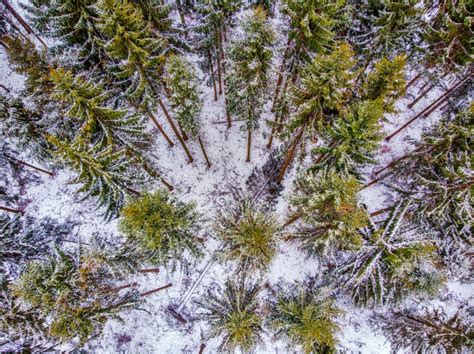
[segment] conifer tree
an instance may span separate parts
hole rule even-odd
[[[365,242],[361,249],[337,267],[334,272],[338,285],[352,292],[352,298],[355,303],[367,306],[374,306],[398,302],[408,296],[433,296],[437,294],[444,281],[443,273],[436,269],[436,247],[432,241],[415,232],[409,232],[401,227],[407,224],[403,221],[410,202],[402,199],[392,210],[389,216],[379,229],[373,223],[363,230]]]
[[[436,126],[423,133],[421,141],[415,144],[414,151],[394,165],[390,175],[389,185],[402,196],[409,198],[412,202],[412,214],[421,224],[437,231],[447,244],[450,240],[458,242],[472,243],[472,231],[470,227],[473,221],[472,202],[472,188],[474,181],[472,170],[472,147],[474,104],[459,113],[452,119],[445,118]]]
[[[140,198],[130,201],[123,209],[120,224],[121,229],[127,237],[128,242],[137,243],[141,249],[151,253],[149,261],[156,264],[168,265],[178,260],[182,260],[185,253],[195,257],[201,256],[201,244],[197,234],[200,230],[199,219],[193,203],[183,203],[162,189],[155,192],[143,194]]]
[[[108,272],[107,268],[103,266],[93,258],[82,256],[79,262],[75,257],[58,250],[57,255],[45,261],[34,261],[29,264],[26,270],[14,284],[14,294],[31,308],[38,310],[42,316],[48,316],[47,332],[49,337],[64,342],[77,338],[83,343],[92,335],[101,332],[106,321],[111,318],[116,318],[121,310],[135,306],[138,299],[138,293],[134,290],[121,293],[111,290],[119,279]]]
[[[28,261],[42,259],[48,256],[51,252],[53,245],[61,243],[62,240],[69,235],[74,224],[73,223],[61,224],[50,218],[46,218],[38,220],[31,217],[21,217],[16,216],[12,217],[5,215],[0,215],[0,258],[1,262],[0,267],[2,274],[14,277],[18,275]]]
[[[295,191],[290,197],[289,203],[296,209],[286,225],[299,220],[303,223],[294,233],[292,238],[301,241],[301,247],[310,255],[327,255],[336,251],[343,250],[355,251],[361,247],[363,242],[359,229],[367,225],[368,219],[366,211],[358,205],[356,194],[360,188],[360,184],[354,177],[342,175],[331,169],[326,169],[316,172],[307,172],[297,177],[295,184]]]
[[[141,10],[126,0],[120,1],[104,0],[100,2],[104,11],[101,13],[100,28],[109,38],[104,45],[106,53],[113,59],[121,62],[117,64],[111,62],[109,68],[117,79],[117,84],[121,89],[125,97],[148,114],[160,131],[169,140],[151,112],[152,105],[157,101],[165,116],[186,153],[189,163],[193,162],[193,158],[170,116],[160,96],[162,77],[168,46],[166,39],[160,34],[152,31],[149,23],[145,21]]]
[[[243,278],[236,281],[226,281],[224,289],[218,288],[217,291],[208,290],[206,294],[203,298],[196,302],[201,308],[200,318],[207,321],[210,325],[211,329],[208,335],[210,338],[217,337],[221,337],[222,339],[219,349],[223,351],[234,351],[240,348],[243,351],[249,351],[253,349],[261,342],[262,326],[262,321],[258,311],[259,304],[258,299],[259,286],[245,282]]]
[[[270,213],[259,210],[249,201],[244,201],[234,209],[230,209],[218,216],[218,218],[215,228],[217,238],[223,242],[221,253],[221,257],[225,260],[238,261],[239,271],[265,271],[269,266],[271,261],[277,250],[277,245],[276,241],[279,233],[279,226],[274,216]]]
[[[197,139],[204,155],[208,167],[212,167],[206,152],[200,133],[200,126],[199,115],[202,108],[202,103],[199,95],[199,91],[196,73],[190,67],[190,63],[182,57],[173,55],[168,60],[166,67],[166,71],[165,80],[167,88],[169,92],[169,99],[177,120],[184,131],[190,134],[193,138]]]
[[[274,34],[266,18],[265,12],[261,8],[257,8],[245,17],[242,22],[242,26],[244,33],[242,38],[234,38],[229,47],[229,69],[227,73],[226,80],[228,84],[228,109],[236,118],[245,120],[248,133],[247,154],[246,162],[250,162],[251,140],[251,132],[258,127],[258,119],[262,111],[263,102],[268,82],[268,76],[271,64],[272,52],[269,47],[273,42],[274,38]]]
[[[126,110],[109,108],[106,104],[109,94],[98,84],[86,80],[82,77],[74,77],[73,72],[60,69],[51,71],[51,79],[54,84],[53,97],[63,104],[63,108],[67,117],[77,122],[77,133],[72,137],[73,139],[86,144],[91,143],[100,145],[145,147],[149,142],[149,138],[146,133],[139,114],[129,114]]]
[[[440,307],[428,308],[424,307],[420,310],[415,308],[407,308],[400,310],[392,310],[388,314],[375,316],[377,323],[382,329],[391,342],[393,350],[408,350],[414,352],[443,352],[450,353],[463,352],[472,348],[474,341],[474,331],[470,323],[471,309],[465,304],[461,304],[453,315],[448,315],[444,308]]]
[[[84,199],[91,197],[97,199],[99,207],[105,207],[104,217],[109,218],[116,217],[124,205],[126,193],[137,194],[139,193],[130,187],[133,186],[128,170],[131,162],[127,157],[124,150],[119,150],[115,151],[110,147],[102,148],[96,145],[91,147],[84,146],[79,142],[70,143],[61,141],[56,137],[49,135],[48,140],[54,147],[53,154],[58,160],[78,173],[72,183],[82,185],[78,191],[78,193],[84,194]],[[134,174],[138,174],[137,170]]]
[[[330,353],[335,351],[335,347],[337,343],[336,335],[340,329],[336,321],[341,312],[334,304],[334,299],[332,299],[325,288],[321,288],[316,279],[306,279],[303,283],[287,284],[285,288],[280,285],[274,295],[275,297],[270,300],[270,314],[268,322],[278,338],[284,337],[288,339],[293,347],[300,348],[306,353]]]
[[[313,61],[305,66],[301,74],[301,84],[291,86],[291,92],[292,102],[297,108],[286,127],[286,134],[293,134],[294,136],[289,146],[285,160],[277,179],[281,182],[288,167],[294,157],[297,147],[303,137],[313,138],[323,128],[332,125],[335,118],[350,94],[350,83],[353,76],[352,70],[354,63],[352,59],[353,53],[349,45],[344,43],[339,45],[329,54],[316,56]]]

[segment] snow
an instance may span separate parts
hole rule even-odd
[[[211,220],[213,215],[220,213],[222,206],[233,200],[228,187],[245,189],[245,183],[253,168],[263,165],[269,153],[265,146],[271,129],[263,122],[273,119],[270,99],[266,104],[259,129],[253,132],[251,163],[245,163],[247,136],[242,127],[244,122],[234,122],[229,130],[226,125],[218,122],[225,122],[224,97],[220,96],[217,102],[213,100],[212,88],[204,85],[204,76],[196,64],[199,58],[189,54],[188,59],[195,67],[201,83],[203,109],[200,116],[202,137],[212,164],[211,169],[207,168],[197,141],[186,142],[196,161],[189,165],[183,151],[161,111],[155,111],[160,123],[176,145],[171,149],[150,121],[149,128],[155,130],[155,142],[152,151],[162,174],[175,188],[174,193],[183,201],[196,201],[198,211],[206,218],[205,229],[212,230]],[[204,289],[223,284],[226,278],[233,275],[234,265],[214,262],[181,313],[191,321],[185,325],[180,324],[165,311],[169,305],[178,306],[181,300],[196,281],[218,246],[211,233],[204,233],[208,255],[188,269],[178,267],[175,272],[161,267],[160,273],[138,274],[123,282],[138,282],[140,293],[170,283],[174,285],[170,288],[147,297],[139,309],[124,312],[119,320],[108,321],[101,335],[87,343],[84,349],[97,353],[109,353],[117,351],[166,353],[197,352],[202,342],[206,344],[206,352],[216,352],[220,339],[205,340],[205,335],[208,329],[205,324],[193,319],[197,309],[192,300],[204,294]],[[40,175],[40,182],[28,185],[23,199],[29,201],[26,207],[26,214],[38,217],[52,216],[60,221],[74,220],[80,223],[70,239],[87,243],[93,233],[119,235],[117,219],[106,223],[92,200],[81,201],[79,197],[74,195],[75,186],[70,184],[73,174],[64,170],[51,177]],[[339,320],[341,331],[339,338],[339,349],[348,351],[379,354],[390,353],[390,345],[383,335],[372,328],[367,321],[372,311],[355,307],[345,298],[337,301],[346,314]],[[317,275],[320,270],[318,259],[306,259],[294,243],[282,243],[278,254],[272,262],[268,273],[260,281],[275,284],[284,281],[303,280],[306,275]],[[412,149],[406,138],[419,139],[422,129],[435,123],[440,117],[437,111],[426,119],[419,119],[389,142],[382,142],[377,159],[378,165],[367,170],[367,181],[372,172]],[[405,108],[410,99],[405,98],[396,103],[397,113],[387,116],[386,132],[391,133],[443,92],[438,88],[417,103],[412,110]],[[374,185],[362,191],[360,196],[371,212],[387,206],[391,196],[382,185]],[[17,93],[22,87],[23,78],[11,71],[3,50],[0,54],[0,82]],[[282,220],[288,212],[287,196],[290,191],[297,168],[291,168],[284,182],[284,190],[276,206],[276,211]],[[287,343],[265,332],[264,344],[257,349],[258,353],[288,352]],[[282,32],[283,20],[277,8],[273,27],[279,29],[278,38],[279,55],[274,58],[274,72],[271,82],[275,81],[286,39]],[[448,284],[448,292],[454,296],[472,301],[473,285],[453,282]],[[61,346],[61,350],[72,350],[74,343]],[[158,181],[147,189],[152,191],[161,186]],[[420,81],[409,90],[416,95]],[[27,161],[28,153],[24,151],[24,157]]]

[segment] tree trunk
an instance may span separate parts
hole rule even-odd
[[[215,41],[216,41],[215,46],[217,62],[218,76],[219,91],[219,95],[222,95],[222,83],[221,66],[221,62],[219,53],[219,49],[217,36],[218,36],[216,32]]]
[[[177,9],[180,17],[181,22],[184,28],[185,26],[186,28],[186,23],[184,15],[182,9],[181,2],[180,0],[176,0]],[[186,32],[185,32],[186,34],[188,33]]]
[[[13,213],[20,214],[24,214],[24,212],[23,211],[19,209],[15,209],[4,206],[0,206],[0,210],[1,210]]]
[[[54,173],[41,168],[30,164],[21,160],[17,159],[13,157],[8,154],[4,154],[7,158],[18,164],[26,166],[43,173],[47,174],[52,177],[53,175],[54,177]]]
[[[138,283],[134,282],[132,283],[131,283],[116,287],[107,289],[105,289],[106,293],[117,292],[124,289],[132,287],[134,287],[138,286]]]
[[[169,284],[165,285],[165,286],[154,289],[140,294],[140,296],[144,297],[155,293],[168,288],[173,286],[172,285],[170,282]]]
[[[208,57],[210,65],[211,76],[212,86],[213,84],[214,101],[217,101],[218,97],[217,96],[217,90],[215,81],[214,76],[214,68],[211,53],[209,49],[208,51]]]
[[[369,187],[378,182],[383,180],[387,177],[391,175],[390,171],[389,173],[386,174],[380,177],[374,179],[368,183],[363,186],[362,187],[359,191],[361,191]]]
[[[140,273],[159,273],[160,271],[160,269],[158,268],[151,268],[147,269],[143,269],[137,271]]]
[[[370,216],[373,217],[371,216],[376,216],[382,214],[383,214],[389,211],[394,207],[392,206],[384,208],[371,213]]]
[[[204,156],[207,164],[208,169],[209,168],[211,167],[211,163],[206,152],[205,147],[200,136],[198,134],[198,141]]]
[[[1,84],[0,83],[0,88],[4,89],[7,93],[10,93],[11,92],[10,89],[9,89],[5,86]]]
[[[412,78],[406,85],[404,89],[406,91],[417,81],[418,81],[421,76],[421,73],[419,73]]]
[[[177,128],[170,116],[161,98],[158,98],[158,102],[165,116],[173,130],[180,143],[184,150],[188,158],[189,163],[193,163],[193,158],[188,149],[183,139],[179,133]]]
[[[188,141],[189,138],[183,128],[182,126],[178,121],[178,126],[182,136],[185,141]]]
[[[276,103],[278,98],[279,91],[283,80],[283,76],[284,68],[287,58],[291,43],[291,42],[290,38],[288,38],[286,47],[283,55],[282,62],[280,66],[278,75],[277,82],[274,94],[274,97],[272,105],[271,111],[274,112]]]
[[[173,147],[175,145],[158,122],[155,116],[147,109],[147,113],[150,118],[163,136],[168,143],[170,147]]]
[[[288,168],[294,157],[297,146],[304,132],[305,127],[307,123],[304,123],[300,130],[300,131],[295,138],[290,147],[281,169],[277,177],[277,182],[281,183],[285,174],[285,173]]]
[[[173,191],[174,189],[174,187],[162,177],[160,175],[160,179],[162,183],[166,186],[169,191]]]
[[[138,191],[130,187],[124,186],[125,190],[126,190],[132,194],[133,194],[138,197],[141,197],[141,193]]]
[[[283,117],[281,113],[282,112],[276,112],[279,114],[275,116],[275,117],[272,128],[268,143],[267,143],[266,147],[269,149],[271,148],[273,140],[275,133],[280,132],[282,128],[278,126],[281,122]],[[285,93],[288,85],[289,80],[287,78],[283,87],[282,92]]]
[[[203,354],[204,352],[204,348],[205,350],[206,346],[203,342],[200,346],[199,353],[199,354]]]
[[[301,211],[300,213],[296,213],[291,216],[282,226],[281,229],[283,229],[292,224],[301,218],[302,214]]]
[[[250,162],[251,160],[251,132],[252,134],[251,128],[248,128],[248,132],[247,147],[247,153],[246,162]]]
[[[459,81],[449,89],[445,93],[439,97],[427,107],[416,115],[411,119],[404,124],[398,129],[394,132],[385,138],[386,141],[390,141],[391,139],[402,131],[412,123],[419,118],[422,117],[426,118],[427,117],[448,98],[451,93],[456,90],[460,87],[470,78],[470,74]]]
[[[424,91],[410,103],[407,106],[407,108],[412,109],[417,102],[421,99],[437,85],[433,84],[432,84]]]

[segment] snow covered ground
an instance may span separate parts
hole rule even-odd
[[[196,201],[198,210],[208,221],[205,229],[211,230],[210,221],[213,214],[219,214],[221,205],[231,200],[229,186],[245,188],[245,183],[253,168],[260,166],[264,163],[270,152],[265,147],[270,130],[264,122],[273,118],[270,112],[271,101],[267,102],[265,112],[261,118],[261,128],[253,134],[251,163],[245,163],[246,132],[241,129],[242,122],[234,122],[230,129],[222,122],[226,120],[223,95],[216,103],[213,99],[212,87],[201,86],[204,107],[201,113],[202,136],[213,166],[208,170],[197,142],[189,141],[188,145],[195,159],[194,163],[188,165],[185,155],[160,111],[156,112],[167,133],[177,143],[170,149],[162,136],[156,131],[153,151],[162,174],[175,188],[174,193],[184,201]],[[147,297],[139,309],[122,313],[122,320],[112,320],[107,323],[103,334],[86,343],[85,350],[97,353],[109,353],[119,351],[134,353],[196,353],[202,343],[206,343],[206,352],[216,352],[220,339],[205,340],[206,324],[192,320],[196,309],[192,300],[201,296],[206,288],[222,284],[228,276],[232,275],[232,265],[214,263],[184,308],[183,313],[190,321],[184,326],[166,312],[169,305],[177,306],[207,264],[217,246],[210,232],[201,235],[206,238],[208,254],[189,269],[178,269],[174,272],[161,268],[160,273],[142,274],[134,276],[125,282],[136,281],[141,292],[172,283],[173,287]],[[106,223],[92,201],[80,201],[74,194],[75,186],[68,184],[73,176],[67,171],[59,171],[54,177],[40,175],[40,182],[28,185],[22,199],[28,202],[25,213],[38,217],[49,216],[62,221],[73,220],[80,222],[70,240],[87,243],[93,233],[110,234],[120,238],[116,220]],[[338,348],[348,351],[379,354],[390,353],[390,345],[383,335],[369,326],[368,319],[372,311],[353,307],[347,299],[337,301],[346,313],[339,321],[341,325]],[[293,244],[281,243],[279,252],[261,283],[277,284],[281,280],[290,281],[303,279],[306,274],[317,275],[319,268],[317,260],[307,259]],[[370,172],[412,149],[406,138],[419,138],[420,131],[439,119],[439,113],[435,112],[427,119],[420,119],[389,142],[382,142],[378,158],[379,164],[368,171],[367,180],[370,180]],[[405,107],[410,100],[406,97],[397,103],[398,112],[387,117],[385,131],[389,134],[440,95],[441,89],[433,90],[411,110]],[[390,197],[381,185],[375,185],[362,191],[359,195],[371,211],[377,210],[389,204]],[[22,78],[10,71],[4,52],[0,52],[0,82],[14,91],[21,89]],[[263,344],[255,351],[259,353],[279,353],[294,352],[287,348],[287,344],[267,333]],[[295,170],[293,166],[284,183],[285,188],[275,208],[283,220],[288,209],[285,197],[290,192]],[[472,297],[474,287],[452,282],[449,287],[449,294],[465,299]],[[149,186],[150,192],[161,186],[158,182]],[[72,344],[57,347],[66,350],[74,348]],[[189,56],[189,60],[196,64],[197,57]],[[275,28],[280,25],[278,16],[274,21]],[[414,94],[418,91],[416,85],[409,90]],[[24,151],[23,157],[28,162],[28,152]],[[202,83],[203,74],[199,72]],[[276,69],[279,61],[276,57]]]

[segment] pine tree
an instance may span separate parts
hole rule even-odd
[[[120,63],[110,63],[109,69],[117,79],[117,84],[121,89],[125,97],[148,114],[168,141],[171,142],[152,114],[151,107],[157,101],[165,116],[186,153],[190,163],[194,162],[193,158],[170,116],[160,96],[162,77],[168,46],[166,39],[160,34],[151,30],[150,23],[146,22],[140,9],[126,0],[120,1],[104,0],[100,3],[104,11],[101,13],[100,28],[109,38],[104,45],[107,54]]]
[[[404,350],[409,350],[413,352],[439,352],[452,353],[468,351],[474,344],[474,333],[470,319],[470,314],[471,310],[467,304],[463,304],[456,306],[457,310],[453,315],[448,315],[443,307],[438,307],[418,309],[414,308],[407,308],[400,310],[392,310],[388,314],[375,316],[378,326],[380,326],[392,344],[392,349],[397,351]]]
[[[353,177],[340,175],[330,168],[316,172],[307,172],[298,176],[295,182],[295,190],[289,201],[295,210],[286,225],[299,220],[303,223],[297,229],[292,237],[302,243],[301,247],[310,255],[326,255],[341,250],[355,251],[361,247],[363,242],[359,229],[367,225],[368,219],[366,211],[358,205],[356,194],[360,188],[358,181]]]
[[[202,108],[202,103],[199,94],[199,88],[196,73],[190,67],[190,63],[182,57],[173,55],[168,59],[166,67],[165,83],[169,93],[169,99],[177,120],[184,132],[191,134],[192,137],[198,140],[208,167],[211,167],[200,133],[200,126],[199,115]]]
[[[21,218],[17,216],[12,217],[5,215],[0,215],[0,258],[1,262],[0,267],[2,274],[14,277],[18,275],[24,267],[26,263],[31,260],[43,259],[50,254],[53,246],[62,242],[63,239],[69,235],[74,224],[69,222],[66,224],[61,224],[50,218],[46,218],[38,220],[30,216]]]
[[[277,250],[277,240],[279,232],[279,226],[274,215],[260,210],[249,201],[244,201],[233,209],[228,210],[218,216],[215,228],[217,238],[223,242],[221,253],[221,257],[225,260],[238,261],[239,271],[263,271],[267,270]]]
[[[406,225],[403,220],[410,203],[406,200],[401,200],[393,209],[388,217],[379,229],[373,223],[363,230],[365,241],[363,247],[335,269],[334,274],[340,287],[351,290],[353,300],[356,304],[375,306],[397,302],[409,296],[432,296],[437,294],[444,281],[443,273],[435,267],[437,259],[435,254],[436,248],[432,241],[416,232],[404,231],[402,226]]]
[[[196,211],[193,203],[183,203],[162,189],[155,192],[143,194],[140,198],[131,201],[123,208],[120,228],[127,237],[127,242],[135,242],[145,251],[153,252],[149,261],[156,264],[168,265],[178,260],[182,260],[185,253],[198,258],[201,254],[201,248],[200,239],[196,236],[200,229],[199,222],[199,216]]]
[[[335,118],[342,109],[347,99],[350,95],[350,83],[353,77],[352,69],[355,65],[352,59],[353,53],[349,45],[344,43],[339,45],[329,54],[316,56],[312,62],[306,65],[302,71],[299,85],[291,85],[291,96],[293,105],[297,108],[286,125],[286,134],[294,134],[283,165],[277,178],[281,182],[288,167],[293,159],[299,143],[303,137],[313,138],[323,128],[332,125]]]
[[[226,281],[224,289],[219,288],[215,291],[208,290],[205,296],[200,300],[196,302],[201,308],[200,318],[210,324],[211,329],[208,335],[211,338],[218,337],[222,337],[222,341],[218,350],[227,351],[233,351],[239,348],[243,351],[249,351],[256,347],[261,341],[262,327],[262,321],[259,315],[258,310],[259,305],[258,298],[259,286],[247,283],[242,278],[235,281]]]
[[[453,119],[445,118],[436,126],[423,133],[421,141],[415,144],[416,149],[393,167],[390,177],[389,185],[402,196],[409,198],[412,202],[412,213],[415,219],[430,229],[434,229],[447,244],[451,239],[458,243],[472,244],[472,231],[470,227],[473,221],[472,202],[472,188],[474,181],[472,170],[472,147],[474,104],[463,111],[458,113]],[[445,247],[444,242],[441,242],[441,247]]]
[[[103,266],[93,258],[83,256],[79,261],[69,254],[58,250],[57,255],[41,262],[37,261],[29,263],[27,269],[15,283],[14,288],[15,295],[31,308],[38,309],[41,315],[49,317],[47,332],[49,337],[65,342],[77,338],[83,343],[92,335],[101,332],[107,319],[117,317],[121,310],[135,306],[139,296],[136,291],[128,291],[120,294],[112,289],[118,279],[108,272],[107,268]]]
[[[141,118],[138,114],[129,114],[125,109],[115,109],[108,107],[106,103],[109,98],[109,94],[98,84],[86,80],[82,77],[74,77],[73,72],[61,69],[51,71],[51,79],[54,84],[53,97],[63,104],[66,117],[78,122],[75,135],[72,138],[77,141],[87,144],[88,143],[103,145],[118,146],[127,146],[146,147],[149,143],[149,138],[146,133]]]
[[[84,194],[84,199],[91,197],[97,199],[98,203],[98,207],[105,207],[105,211],[104,216],[108,219],[116,217],[124,205],[126,192],[134,194],[139,194],[130,187],[132,183],[128,169],[130,168],[130,161],[126,156],[124,150],[113,151],[111,147],[101,148],[97,145],[90,148],[77,142],[71,143],[61,141],[56,137],[49,135],[47,140],[54,146],[55,150],[51,152],[58,160],[78,173],[77,177],[71,183],[83,185],[77,192]],[[134,174],[138,175],[137,170]]]
[[[268,322],[271,328],[275,330],[275,334],[278,338],[285,337],[290,341],[291,345],[306,353],[331,353],[335,351],[335,347],[337,343],[336,334],[340,329],[336,321],[341,312],[334,304],[334,299],[326,292],[329,289],[321,288],[319,283],[314,279],[307,279],[302,283],[289,284],[284,288],[281,284],[274,294],[275,298],[270,300],[270,314]]]
[[[251,140],[251,132],[258,127],[258,119],[262,111],[264,97],[268,83],[268,75],[271,64],[272,52],[269,47],[273,42],[274,38],[274,34],[266,18],[265,12],[261,8],[257,8],[245,17],[242,22],[242,26],[244,33],[242,38],[234,38],[230,44],[228,56],[229,60],[229,69],[226,76],[226,80],[228,84],[228,109],[236,118],[245,120],[248,133],[247,156],[246,161],[250,162]]]

